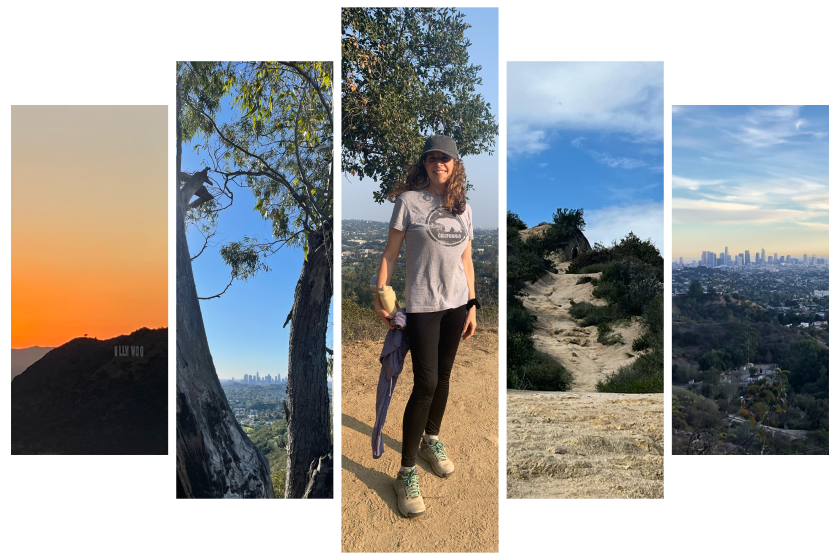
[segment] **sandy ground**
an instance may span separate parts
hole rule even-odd
[[[507,498],[664,498],[663,474],[664,414],[662,395],[637,395],[598,393],[510,391],[507,395],[508,413]]]
[[[534,337],[535,348],[552,356],[574,374],[572,392],[507,391],[507,494],[509,498],[663,498],[664,399],[662,394],[639,395],[595,393],[596,382],[620,367],[633,361],[632,342],[642,334],[642,326],[636,321],[613,327],[622,336],[624,343],[607,346],[597,343],[597,327],[580,327],[569,314],[570,300],[604,305],[602,300],[592,298],[592,284],[575,284],[582,275],[565,275],[568,262],[555,262],[560,274],[549,273],[525,290],[524,305],[536,318]]]
[[[413,377],[410,356],[396,386],[384,432],[385,454],[379,459],[372,459],[371,434],[375,418],[375,398],[381,343],[347,343],[342,346],[342,551],[350,552],[498,552],[498,332],[480,330],[472,339],[461,343],[452,373],[449,399],[441,433],[449,456],[455,462],[456,472],[448,480],[435,476],[427,462],[418,458],[421,491],[427,508],[426,515],[406,520],[398,512],[392,483],[400,465],[402,414],[411,391]]]

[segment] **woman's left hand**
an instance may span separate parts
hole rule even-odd
[[[477,326],[476,315],[476,307],[471,307],[469,310],[462,334],[462,339],[465,340],[469,339],[474,333]]]

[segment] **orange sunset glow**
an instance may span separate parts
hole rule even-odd
[[[167,172],[167,108],[163,106],[13,106],[11,112],[11,156],[12,214],[11,235],[11,347],[57,346],[82,335],[103,339],[129,333],[141,327],[167,327]]]

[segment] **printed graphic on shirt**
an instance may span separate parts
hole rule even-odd
[[[460,216],[453,214],[443,207],[437,207],[429,213],[426,222],[428,226],[428,233],[431,238],[437,242],[445,246],[454,246],[462,243],[468,236],[466,227]]]

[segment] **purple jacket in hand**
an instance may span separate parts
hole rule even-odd
[[[390,322],[398,328],[390,329],[386,336],[380,357],[381,369],[377,387],[376,408],[376,419],[373,427],[372,438],[373,458],[380,458],[384,452],[384,446],[382,432],[396,382],[403,368],[404,361],[409,349],[408,338],[405,332],[406,318],[405,307],[398,311]]]

